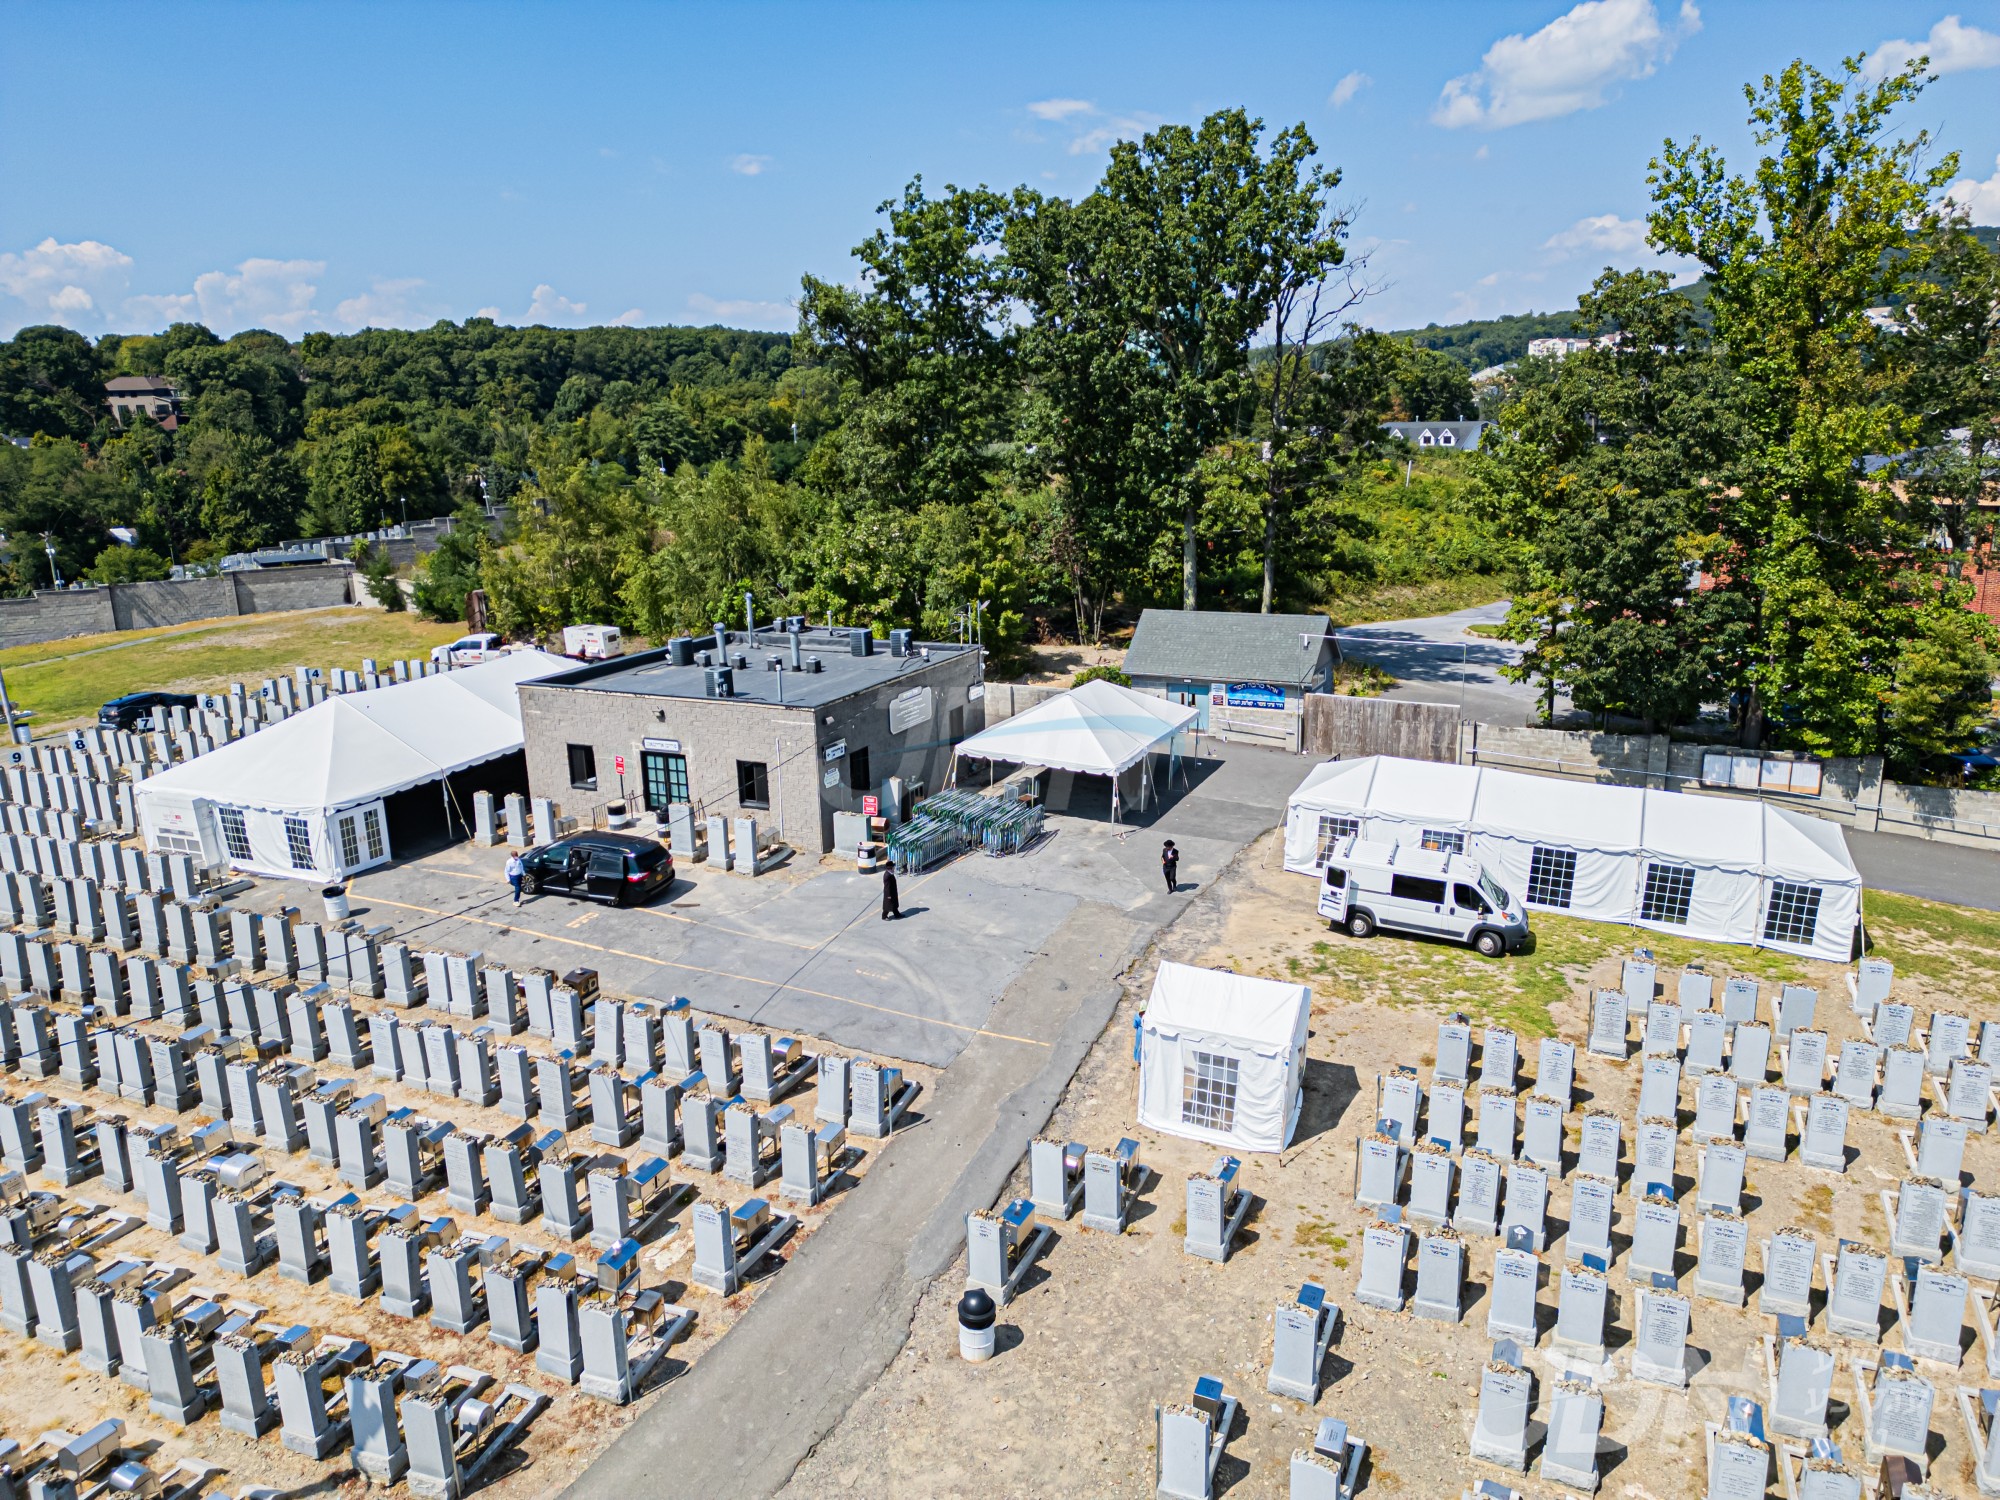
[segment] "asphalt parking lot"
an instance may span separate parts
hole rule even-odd
[[[596,967],[607,990],[647,998],[688,997],[699,1010],[877,1055],[946,1067],[973,1037],[984,1034],[991,1006],[1081,901],[1107,904],[1156,929],[1247,842],[1273,824],[1305,767],[1299,759],[1272,750],[1211,746],[1188,762],[1188,781],[1138,822],[1120,827],[1085,816],[1052,816],[1048,838],[1024,854],[998,860],[973,853],[901,883],[902,920],[880,920],[880,880],[838,861],[796,862],[753,879],[696,865],[682,867],[671,891],[642,908],[615,909],[552,895],[526,898],[516,909],[503,877],[506,849],[462,845],[358,877],[350,888],[354,915],[415,947],[470,952],[517,967]],[[265,881],[239,903],[269,909],[289,902],[316,916],[319,891],[296,883]],[[1158,851],[1167,837],[1181,849],[1181,893],[1168,895],[1159,872]],[[1001,1035],[999,1039],[1040,1046],[1046,1039]]]

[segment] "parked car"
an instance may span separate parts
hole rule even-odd
[[[194,695],[156,690],[133,692],[108,701],[100,707],[99,722],[101,727],[117,730],[145,730],[165,727],[165,716],[160,710],[176,706],[193,711],[198,705],[199,699]]]
[[[531,894],[554,893],[616,905],[639,905],[672,885],[674,868],[671,852],[656,840],[633,834],[594,831],[575,834],[535,848],[524,854],[524,889]]]
[[[466,635],[453,642],[432,648],[430,658],[433,663],[448,663],[457,666],[477,664],[500,652],[504,643],[500,635],[488,632],[480,632]]]
[[[1450,939],[1467,944],[1489,958],[1522,948],[1529,934],[1525,908],[1471,859],[1462,854],[1348,838],[1335,845],[1326,862],[1318,905],[1318,913],[1356,938],[1369,937],[1379,928]]]

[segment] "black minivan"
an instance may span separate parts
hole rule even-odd
[[[674,870],[671,852],[656,840],[633,834],[594,831],[575,834],[529,851],[524,855],[524,890],[530,894],[555,893],[617,905],[639,905],[672,885]]]
[[[100,707],[99,722],[101,727],[117,730],[131,730],[164,728],[166,720],[159,710],[177,706],[191,711],[198,706],[199,700],[195,695],[156,690],[131,693],[108,701]]]

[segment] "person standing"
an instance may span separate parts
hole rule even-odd
[[[1161,854],[1161,866],[1167,892],[1171,894],[1177,891],[1178,883],[1178,866],[1180,855],[1173,841],[1169,839],[1164,842]]]
[[[521,855],[517,852],[511,852],[505,867],[505,876],[512,889],[513,903],[517,908],[521,903],[525,868]]]
[[[881,916],[884,920],[900,918],[899,892],[896,875],[892,865],[884,865]]]

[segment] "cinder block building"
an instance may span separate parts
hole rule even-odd
[[[689,803],[698,816],[750,816],[807,855],[832,849],[835,811],[863,812],[863,799],[897,776],[912,796],[940,789],[949,774],[953,745],[984,727],[983,652],[977,647],[913,641],[905,630],[878,641],[867,630],[817,627],[796,619],[750,632],[718,629],[709,636],[677,638],[659,649],[588,665],[520,687],[527,771],[532,795],[550,797],[585,824],[612,801],[663,814],[671,803]]]

